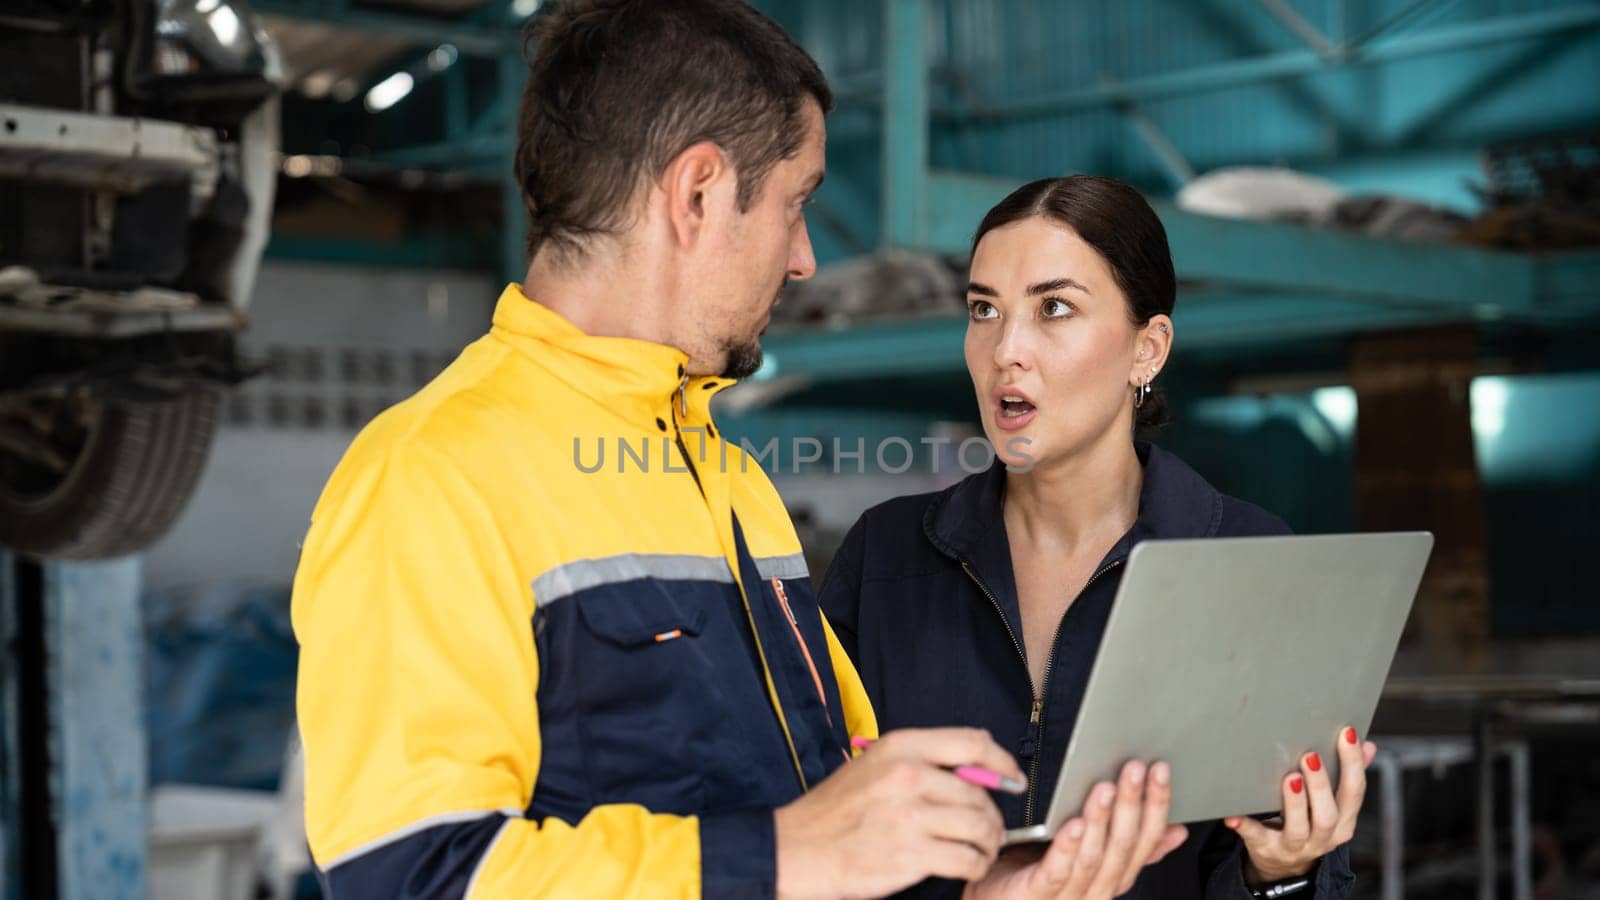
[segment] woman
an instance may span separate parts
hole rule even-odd
[[[987,436],[998,452],[995,466],[942,492],[896,499],[865,512],[846,537],[823,581],[821,604],[864,679],[882,728],[958,725],[981,726],[1015,751],[1030,780],[1025,797],[996,796],[1009,828],[1038,822],[1049,802],[1125,560],[1142,539],[1282,534],[1284,522],[1254,506],[1219,493],[1176,457],[1134,439],[1136,429],[1161,423],[1162,395],[1153,385],[1172,352],[1175,277],[1163,226],[1139,193],[1110,178],[1075,176],[1025,184],[989,212],[977,230],[972,260],[965,353]],[[1300,771],[1284,777],[1282,819],[1269,824],[1247,818],[1192,825],[1184,845],[1142,872],[1128,896],[1164,900],[1246,898],[1308,882],[1287,896],[1332,900],[1348,896],[1353,880],[1345,851],[1364,792],[1364,768],[1375,748],[1346,728],[1338,742],[1345,778],[1334,787],[1317,752],[1302,757]],[[921,890],[939,894],[955,887],[928,883]]]

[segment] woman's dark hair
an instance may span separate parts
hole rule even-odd
[[[1176,280],[1165,230],[1158,216],[1140,193],[1121,181],[1103,176],[1076,175],[1037,180],[1021,186],[990,210],[979,225],[972,243],[974,253],[980,240],[993,229],[1038,216],[1068,226],[1101,255],[1125,297],[1131,322],[1142,327],[1158,314],[1172,315],[1176,297]],[[1155,429],[1170,421],[1163,391],[1155,386],[1135,414],[1136,429]]]
[[[834,101],[818,64],[776,23],[743,0],[566,0],[547,4],[525,33],[525,47],[535,45],[518,119],[515,167],[528,220],[527,256],[548,244],[567,260],[581,256],[589,237],[617,232],[641,183],[657,177],[682,150],[701,141],[715,142],[727,155],[737,173],[737,205],[747,211],[775,163],[796,155],[804,137],[804,106],[811,99],[827,114]]]

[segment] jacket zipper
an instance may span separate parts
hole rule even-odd
[[[1040,755],[1037,751],[1044,715],[1044,699],[1047,695],[1055,658],[1055,650],[1067,614],[1063,614],[1052,636],[1041,685],[1032,698],[1029,721],[1022,748],[1022,755],[1030,755],[1023,827],[1033,826]],[[996,598],[979,579],[969,563],[962,560],[963,569],[989,600],[1000,617],[1025,668],[1027,663],[1025,653]],[[1092,575],[1076,597],[1074,603],[1104,574],[1121,565],[1122,559],[1113,561]],[[1030,690],[1034,686],[1029,675]]]
[[[1055,648],[1059,640],[1061,630],[1065,623],[1066,613],[1064,613],[1054,632],[1038,698],[1035,702],[1035,716],[1030,727],[1036,742],[1042,729],[1044,715],[1043,698],[1046,697],[1055,658]],[[1028,790],[1025,803],[1024,818],[1025,827],[1034,824],[1033,818],[1035,809],[1037,776],[1041,754],[1035,753],[1029,772]],[[1121,565],[1121,559],[1112,562],[1095,573],[1086,583],[1074,600],[1074,605],[1103,574]]]
[[[677,392],[681,413],[673,416],[674,434],[675,443],[683,456],[685,464],[703,497],[709,499],[702,484],[697,470],[681,436],[680,419],[687,416],[686,405],[686,390],[689,379],[686,374],[682,378]],[[673,407],[669,398],[669,410]]]
[[[1030,673],[1028,677],[1032,700],[1028,727],[1018,751],[1019,756],[1027,758],[1031,769],[1033,760],[1036,756],[1038,727],[1042,711],[1042,696],[1035,692]],[[969,562],[961,560],[963,570],[989,601],[999,616],[1005,628],[1025,672],[1028,672],[1026,654],[1009,621],[997,600],[987,587],[979,578]],[[1032,782],[1033,776],[1030,770],[1029,785],[1029,808],[1031,811]]]
[[[775,577],[769,580],[780,605],[790,624],[799,647],[805,659],[828,724],[831,732],[833,725],[830,708],[821,676],[819,671],[787,598],[786,591],[780,578]],[[841,748],[843,759],[847,762],[853,757],[848,746]]]
[[[1018,656],[1026,668],[1026,656],[1023,648],[998,601],[985,585],[979,579],[969,562],[961,560],[962,568],[991,603],[995,611],[999,614]],[[1031,691],[1033,687],[1030,674],[1029,679]]]
[[[785,589],[780,578],[773,577],[770,581],[780,606],[788,621],[808,667],[828,722],[831,727],[832,724],[826,694],[820,675],[791,607],[788,602]]]
[[[803,792],[809,790],[809,785],[779,699],[752,611],[748,594],[740,579],[734,578],[739,590],[747,621],[769,689],[769,698],[773,704],[797,778]],[[680,416],[687,416],[686,391],[689,379],[686,374],[681,380],[677,393],[679,404],[673,415],[674,438],[686,466],[703,498],[709,499],[694,463],[682,439]]]
[[[674,432],[675,442],[680,452],[683,456],[687,467],[698,489],[702,494],[703,499],[708,499],[704,486],[701,482],[691,457],[681,437],[675,426]]]

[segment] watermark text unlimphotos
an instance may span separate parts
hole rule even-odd
[[[722,473],[760,468],[770,474],[816,472],[820,468],[833,474],[856,473],[906,474],[917,465],[917,444],[928,446],[928,471],[935,475],[953,457],[954,465],[969,475],[988,470],[996,460],[996,451],[986,437],[972,436],[958,442],[952,437],[923,436],[914,441],[902,436],[885,437],[869,448],[867,438],[832,438],[826,443],[817,437],[797,436],[784,441],[774,437],[759,446],[741,438],[733,451],[727,441],[716,441],[716,451],[710,450],[705,427],[683,426],[682,452],[673,437],[573,437],[573,462],[578,471],[589,474],[604,472],[685,473],[715,464]],[[1015,436],[1004,443],[1008,471],[1029,472],[1035,461],[1028,451],[1030,439]],[[691,446],[698,446],[698,453],[684,464]]]

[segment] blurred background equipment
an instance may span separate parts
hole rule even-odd
[[[1488,209],[1464,235],[1482,245],[1517,250],[1555,250],[1600,247],[1600,126],[1581,131],[1505,141],[1484,150],[1484,164],[1490,183],[1480,192]]]
[[[981,427],[963,358],[963,285],[971,234],[986,209],[1022,180],[1077,172],[1115,175],[1151,196],[1168,231],[1179,281],[1175,360],[1161,376],[1176,422],[1157,437],[1222,489],[1281,513],[1299,533],[1428,528],[1439,542],[1376,724],[1384,748],[1354,849],[1361,898],[1600,898],[1600,596],[1593,573],[1600,508],[1600,9],[1595,0],[755,0],[821,62],[839,99],[829,120],[828,177],[807,214],[820,274],[790,287],[766,337],[762,371],[719,398],[719,428],[750,443],[789,504],[817,578],[854,517],[873,502],[951,484]],[[0,668],[0,898],[320,896],[299,836],[289,586],[311,506],[345,446],[370,418],[427,382],[486,327],[499,286],[523,276],[522,209],[510,162],[524,67],[520,29],[541,0],[8,0],[0,17],[0,425],[0,545],[0,628],[8,651]]]
[[[240,380],[233,342],[255,283],[276,187],[278,116],[274,98],[283,76],[274,43],[240,0],[138,0],[131,2],[25,0],[0,14],[0,54],[9,61],[0,74],[0,502],[0,543],[40,556],[93,559],[140,551],[162,534],[182,509],[201,471],[211,442],[220,389]]]

